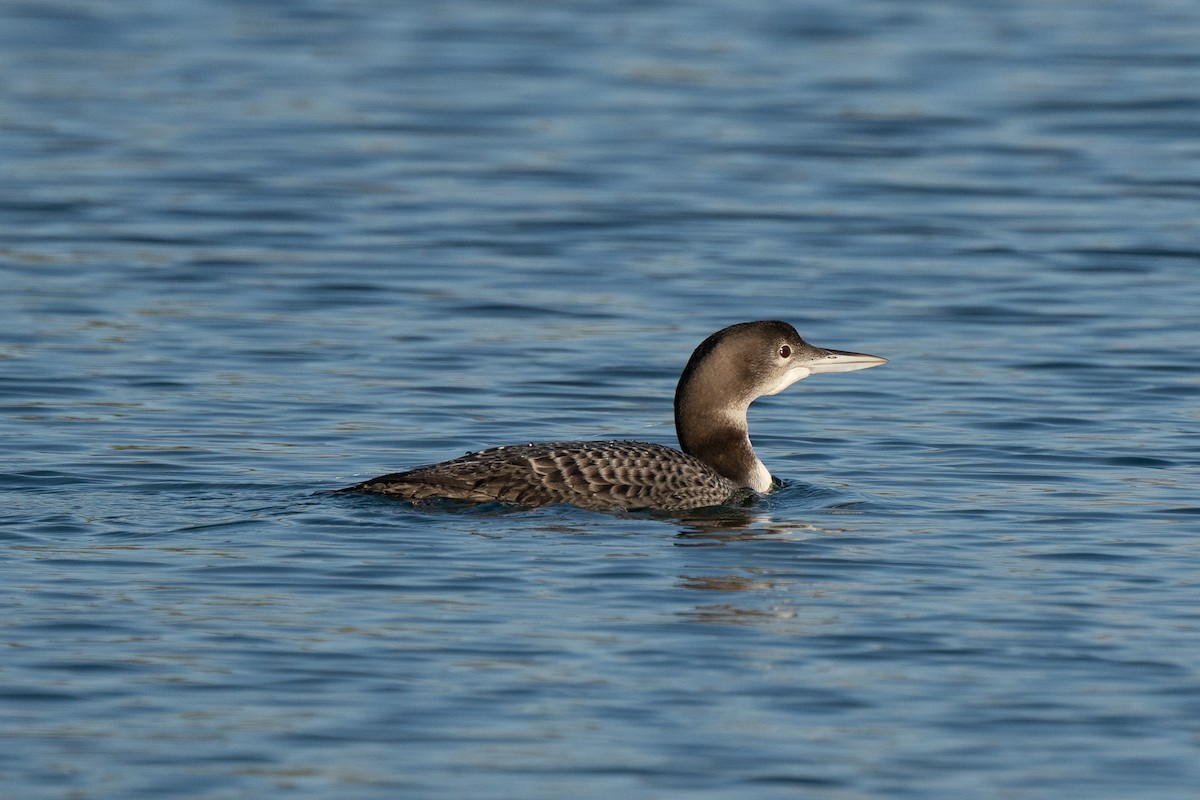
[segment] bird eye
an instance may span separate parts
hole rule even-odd
[[[780,357],[785,359],[790,357],[792,353],[792,350],[790,346],[786,344],[780,346],[778,353]]]

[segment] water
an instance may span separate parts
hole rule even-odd
[[[0,431],[5,451],[0,476],[0,786],[16,798],[784,798],[1193,798],[1200,783],[1200,455],[1196,309],[1200,307],[1200,10],[1186,2],[832,3],[309,3],[0,3]],[[883,369],[813,378],[751,409],[760,456],[789,485],[745,513],[602,515],[567,508],[420,512],[389,500],[321,494],[364,477],[504,442],[617,436],[671,442],[670,395],[686,355],[709,332],[737,320],[785,317],[817,344],[889,356]]]

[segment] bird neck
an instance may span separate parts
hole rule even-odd
[[[747,487],[764,493],[772,487],[772,476],[755,453],[748,434],[747,411],[751,398],[729,398],[706,387],[722,385],[705,380],[704,367],[693,369],[691,364],[681,378],[675,397],[675,423],[677,436],[682,450],[700,460],[740,487]]]

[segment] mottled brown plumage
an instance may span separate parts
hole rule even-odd
[[[564,503],[597,510],[630,509],[682,510],[721,505],[754,492],[765,493],[773,487],[773,478],[754,452],[748,434],[746,415],[749,404],[762,395],[774,394],[812,373],[850,371],[886,363],[881,357],[819,348],[804,341],[789,323],[778,321],[761,321],[732,325],[711,335],[695,349],[680,378],[675,395],[675,429],[684,452],[659,444],[636,441],[594,441],[529,444],[499,447],[468,454],[449,461],[373,478],[340,491],[391,495],[413,500],[440,498],[473,501],[499,501],[533,506]]]
[[[502,446],[468,454],[453,460],[375,478],[354,486],[349,490],[395,495],[409,499],[450,498],[478,501],[501,501],[533,506],[564,503],[597,510],[643,508],[678,510],[724,504],[740,488],[695,458],[665,445],[634,441],[579,441]]]

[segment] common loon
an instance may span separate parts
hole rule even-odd
[[[709,336],[694,350],[677,384],[674,402],[675,428],[682,451],[659,444],[637,441],[576,441],[502,446],[468,454],[452,460],[373,478],[338,491],[392,495],[411,500],[436,498],[507,502],[532,506],[562,503],[595,510],[653,509],[677,511],[724,504],[747,490],[764,494],[772,488],[773,477],[755,453],[748,435],[747,408],[760,396],[773,395],[810,374],[859,370],[884,364],[887,360],[878,356],[819,348],[804,341],[789,323],[771,320],[734,324]]]

